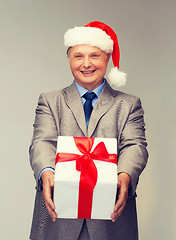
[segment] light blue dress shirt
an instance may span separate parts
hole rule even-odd
[[[88,90],[81,86],[75,81],[74,82],[81,97],[83,105],[84,105],[84,104],[86,100],[83,96],[86,92],[94,92],[96,94],[96,98],[94,98],[92,102],[92,106],[94,107],[99,96],[104,87],[105,83],[105,79],[103,79],[103,83],[99,86],[93,90],[92,91],[88,91]],[[46,167],[48,168],[45,168],[40,172],[39,179],[41,185],[42,185],[41,176],[44,171],[49,170],[53,172],[54,174],[54,169],[50,167]]]
[[[88,91],[88,90],[81,86],[75,81],[75,84],[81,97],[83,105],[84,105],[84,104],[86,100],[83,96],[85,93],[89,92],[93,92],[95,93],[97,97],[93,99],[92,104],[93,108],[94,107],[97,100],[101,92],[102,91],[105,84],[105,79],[104,79],[102,84],[93,90],[92,91]]]

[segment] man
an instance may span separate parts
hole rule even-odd
[[[114,67],[111,71],[108,80],[112,86],[119,86],[125,83],[125,74],[119,71],[119,49],[117,37],[114,31],[107,25],[97,21],[90,23],[83,27],[76,27],[67,31],[65,35],[65,45],[67,48],[68,61],[75,80],[70,86],[62,90],[48,93],[40,96],[36,113],[32,143],[30,147],[30,158],[31,164],[37,183],[37,191],[30,239],[50,240],[52,239],[63,240],[90,239],[113,240],[117,239],[122,240],[134,240],[138,239],[137,219],[136,212],[135,193],[139,176],[146,164],[148,156],[146,148],[145,129],[145,124],[143,118],[143,110],[139,99],[133,96],[112,89],[104,77],[110,57],[112,56]],[[117,200],[111,215],[112,221],[108,220],[78,219],[57,219],[53,197],[55,160],[57,139],[58,135],[63,136],[94,137],[117,138],[118,162],[118,193]],[[88,100],[86,96],[88,92],[94,96],[89,102],[92,108],[88,115],[85,109]]]

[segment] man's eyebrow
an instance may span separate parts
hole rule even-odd
[[[75,52],[73,55],[79,54],[83,55],[83,53],[82,53],[78,51],[79,52]]]
[[[98,55],[101,54],[97,51],[93,52],[89,55],[94,54]]]

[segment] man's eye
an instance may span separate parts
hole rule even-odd
[[[79,55],[76,55],[75,58],[81,58],[83,56]]]
[[[93,53],[92,58],[98,58],[100,56],[98,54],[94,54]]]

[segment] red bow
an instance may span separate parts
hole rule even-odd
[[[109,154],[104,143],[102,142],[98,143],[92,153],[91,150],[94,142],[94,138],[80,137],[74,137],[74,140],[76,145],[79,150],[83,155],[68,153],[57,153],[56,158],[56,163],[61,162],[72,161],[76,160],[76,170],[81,172],[80,179],[79,188],[78,211],[78,218],[91,218],[92,202],[93,194],[93,190],[96,184],[97,180],[97,169],[93,160],[98,160],[117,164],[117,155],[115,154]]]

